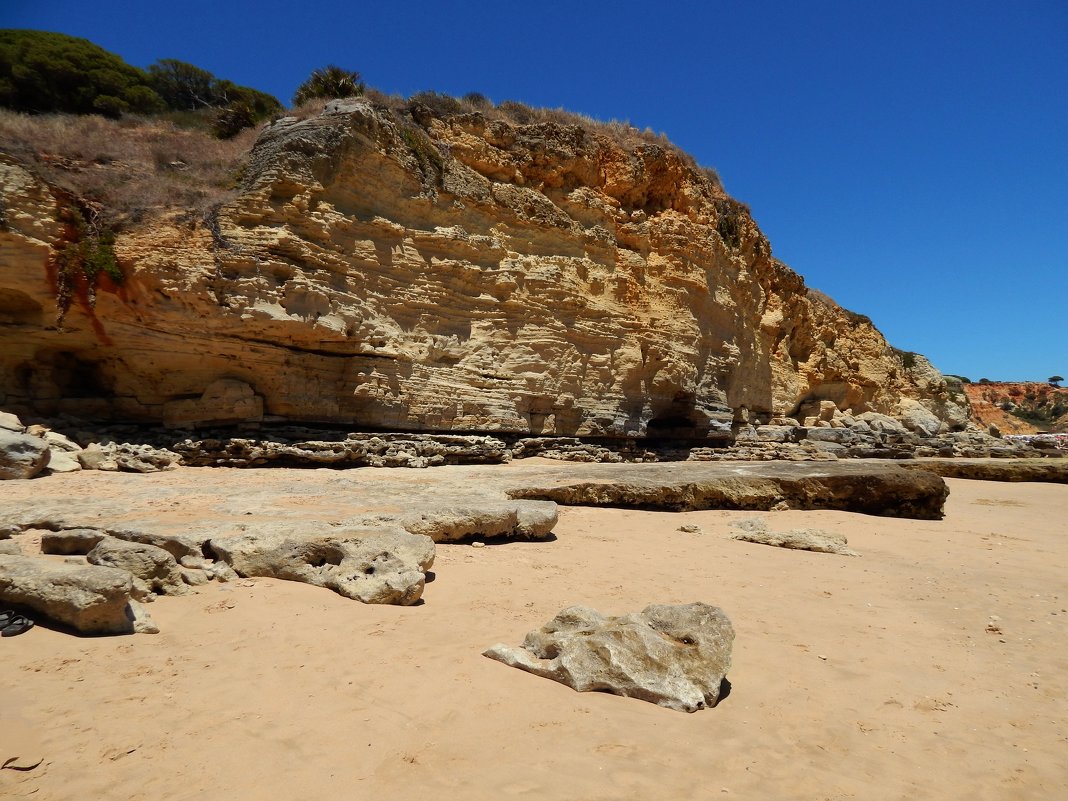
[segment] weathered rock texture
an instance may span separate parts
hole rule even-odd
[[[1003,434],[1031,434],[1039,431],[1068,432],[1068,387],[1061,387],[1039,382],[994,382],[985,380],[978,383],[966,384],[964,389],[969,399],[973,420],[985,429],[993,425]]]
[[[732,625],[721,609],[701,603],[682,605],[650,605],[641,612],[613,618],[586,607],[574,606],[563,610],[543,628],[530,632],[520,648],[499,644],[484,651],[485,656],[545,678],[553,679],[581,692],[600,691],[636,698],[680,711],[691,712],[717,705],[730,664],[734,633]]]
[[[134,597],[135,589],[132,574],[120,569],[93,565],[73,565],[48,561],[37,557],[0,555],[0,602],[21,605],[54,621],[68,625],[86,634],[156,633],[158,629]]]
[[[91,564],[122,569],[133,575],[135,587],[141,597],[152,594],[180,595],[186,593],[187,589],[176,559],[168,551],[153,545],[131,542],[112,537],[105,537],[88,552],[87,561]]]
[[[772,531],[763,519],[750,519],[730,524],[742,530],[731,538],[738,540],[794,550],[806,550],[815,552],[854,556],[860,555],[847,547],[847,537],[818,529],[796,529],[783,532]]]
[[[929,472],[945,477],[992,481],[1026,482],[1068,483],[1068,459],[1054,459],[1011,460],[1003,459],[984,460],[974,459],[918,459],[904,465],[911,469]]]
[[[31,435],[10,430],[6,428],[0,428],[0,479],[21,479],[30,478],[41,472],[47,465],[51,454],[46,442],[42,439]]]
[[[728,463],[714,464],[588,465],[570,471],[566,477],[550,471],[533,471],[509,481],[509,494],[516,498],[550,500],[563,505],[583,505],[682,511],[713,509],[757,510],[786,509],[832,509],[877,515],[923,519],[941,519],[948,492],[945,482],[932,473],[904,470],[896,465],[855,461],[830,463],[822,465],[772,462],[742,465]]]
[[[368,603],[411,605],[421,598],[427,572],[433,563],[435,555],[434,542],[427,536],[411,534],[399,528],[378,527],[373,529],[312,533],[306,528],[295,528],[288,532],[254,532],[212,539],[208,547],[242,576],[263,576],[303,582],[331,589],[345,597]]]
[[[93,300],[84,281],[74,281],[74,303],[59,329],[56,320],[56,252],[72,238],[70,199],[8,157],[0,157],[4,225],[0,227],[0,320],[6,344],[0,356],[0,406],[17,411],[153,421],[179,427],[264,420],[341,421],[356,427],[432,431],[505,431],[531,435],[729,438],[731,423],[800,415],[823,400],[853,414],[873,411],[902,417],[915,430],[962,427],[968,418],[957,394],[922,358],[894,353],[869,321],[808,290],[800,277],[778,261],[747,210],[687,159],[665,146],[638,140],[626,146],[597,129],[558,123],[514,125],[471,113],[438,118],[428,109],[402,116],[361,101],[333,101],[318,118],[279,120],[263,130],[250,156],[241,192],[201,223],[178,213],[120,235],[114,247],[126,278],[120,288],[102,277]]]
[[[94,547],[108,536],[106,532],[89,528],[78,528],[74,529],[63,529],[55,532],[51,531],[42,534],[41,541],[41,550],[43,554],[62,555],[87,555]]]
[[[406,434],[370,434],[350,433],[343,439],[333,441],[287,437],[264,439],[228,437],[224,439],[187,439],[174,445],[173,449],[187,466],[214,466],[257,467],[261,466],[398,467],[424,468],[449,464],[498,464],[510,460],[511,452],[503,441],[492,437]]]

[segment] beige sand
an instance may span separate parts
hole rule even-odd
[[[191,597],[158,600],[150,609],[162,634],[83,639],[42,627],[0,642],[0,738],[29,737],[45,760],[33,771],[0,770],[0,796],[39,799],[241,799],[680,799],[1051,799],[1068,797],[1068,486],[948,480],[953,491],[942,522],[905,521],[834,512],[765,513],[772,528],[818,527],[846,535],[860,558],[784,550],[730,540],[730,523],[754,514],[710,511],[680,514],[563,508],[556,543],[441,547],[425,605],[408,608],[365,606],[311,586],[262,579],[206,587]],[[693,599],[726,609],[737,630],[731,693],[718,708],[689,715],[606,694],[582,694],[484,658],[479,651],[497,641],[516,643],[565,605],[582,602],[610,614]],[[43,494],[64,486],[54,477],[32,483]],[[217,490],[217,473],[206,471],[205,494]],[[284,486],[287,471],[267,471],[268,480]],[[682,524],[698,524],[704,533],[679,533]]]

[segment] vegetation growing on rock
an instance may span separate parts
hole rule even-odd
[[[358,72],[346,70],[333,63],[313,71],[309,77],[298,87],[293,98],[293,106],[300,106],[313,100],[322,99],[336,99],[362,95],[366,88]]]

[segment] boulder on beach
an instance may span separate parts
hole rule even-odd
[[[24,607],[86,634],[155,633],[159,630],[135,597],[134,577],[128,572],[117,568],[94,565],[77,565],[51,561],[37,557],[0,555],[0,602]]]
[[[366,603],[412,605],[421,599],[427,572],[434,562],[435,543],[428,537],[389,527],[347,530],[325,534],[295,527],[287,531],[262,531],[213,538],[207,546],[240,575],[270,577],[302,582],[331,589],[345,597]]]
[[[642,612],[616,617],[606,616],[585,606],[566,607],[541,629],[529,632],[521,648],[498,644],[482,652],[488,657],[533,674],[558,681],[578,691],[602,691],[643,700],[688,713],[717,705],[730,667],[734,632],[730,621],[720,608],[698,602],[684,605],[648,605]]]

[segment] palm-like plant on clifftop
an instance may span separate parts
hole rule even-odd
[[[299,106],[313,99],[334,99],[362,95],[365,90],[365,86],[361,79],[360,73],[346,70],[334,64],[330,64],[324,67],[314,70],[308,78],[299,86],[294,95],[293,102],[294,106]]]

